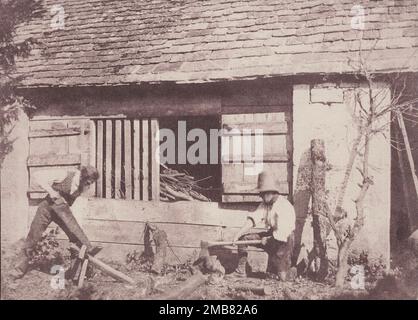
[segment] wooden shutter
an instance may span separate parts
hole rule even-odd
[[[28,194],[31,199],[37,199],[45,197],[46,193],[35,182],[33,178],[34,172],[62,168],[68,169],[73,168],[77,168],[81,165],[85,165],[92,162],[90,148],[92,128],[89,119],[81,118],[54,118],[36,118],[30,121],[29,130],[29,144],[30,152],[27,162],[29,173],[29,187]]]
[[[258,176],[254,171],[252,175],[246,168],[251,168],[257,163],[262,164],[262,170],[270,172],[280,184],[280,194],[289,195],[291,180],[291,167],[290,163],[291,147],[289,124],[289,116],[288,112],[272,112],[268,113],[254,113],[222,115],[222,126],[223,130],[222,141],[223,154],[222,159],[222,177],[223,191],[222,202],[250,202],[261,201],[256,191]],[[261,158],[255,158],[255,150],[261,142],[263,150]],[[257,129],[263,131],[257,135]]]

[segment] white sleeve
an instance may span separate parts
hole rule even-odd
[[[36,184],[37,184],[48,193],[51,197],[55,198],[59,196],[59,195],[56,191],[52,189],[52,186],[54,182],[61,182],[66,177],[67,173],[65,170],[57,169],[53,170],[44,170],[35,172],[33,175]]]
[[[296,217],[293,205],[292,206],[289,202],[288,204],[282,207],[279,216],[277,229],[273,232],[273,237],[277,240],[281,241],[286,242],[290,234],[294,231],[296,222]]]

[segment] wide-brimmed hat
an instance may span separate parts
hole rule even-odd
[[[264,171],[260,173],[258,177],[257,192],[261,193],[270,191],[279,193],[279,185],[277,181],[274,176],[271,173]]]

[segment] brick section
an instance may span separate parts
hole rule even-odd
[[[354,72],[347,60],[357,57],[359,48],[366,49],[374,48],[376,53],[369,57],[369,68],[377,72],[388,72],[400,69],[418,72],[418,59],[399,59],[416,55],[418,44],[418,8],[416,0],[395,1],[391,0],[364,1],[365,21],[365,31],[351,29],[353,2],[348,0],[301,1],[291,0],[207,0],[203,1],[191,0],[59,0],[65,11],[65,29],[55,30],[51,28],[51,7],[58,2],[51,0],[43,0],[43,14],[30,22],[20,26],[17,33],[17,40],[32,37],[40,41],[28,58],[17,60],[17,74],[26,76],[22,83],[26,86],[114,85],[143,82],[193,82],[216,81],[304,73],[331,73]]]

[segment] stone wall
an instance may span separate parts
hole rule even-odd
[[[313,84],[298,84],[294,86],[293,95],[293,129],[294,151],[293,155],[294,169],[294,197],[300,230],[308,211],[309,197],[308,189],[310,170],[310,140],[318,138],[325,141],[327,159],[331,166],[326,179],[326,186],[329,191],[329,204],[332,211],[336,205],[336,199],[344,174],[353,142],[357,134],[357,126],[355,118],[360,106],[355,104],[355,92],[362,92],[361,97],[362,105],[367,109],[369,104],[368,94],[365,85],[345,83],[337,84],[331,83]],[[370,147],[370,173],[373,177],[374,183],[370,188],[366,198],[365,213],[366,217],[365,224],[359,237],[352,247],[359,250],[367,250],[372,257],[383,257],[384,261],[389,264],[390,250],[389,236],[390,220],[390,182],[391,157],[389,140],[390,134],[389,119],[388,115],[380,124],[384,126],[385,136],[380,134],[373,137]],[[354,200],[358,195],[361,176],[355,168],[352,172],[343,205],[350,220],[356,215]],[[372,95],[378,94],[380,106],[387,104],[390,98],[390,94],[385,84],[381,83],[374,86]],[[330,257],[335,256],[336,252],[335,240],[331,237],[328,242]]]

